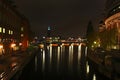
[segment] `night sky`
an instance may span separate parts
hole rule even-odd
[[[20,13],[21,13],[27,17],[29,19],[32,31],[34,32],[41,37],[42,36],[46,36],[47,31],[47,27],[51,25],[52,35],[57,36],[59,35],[63,37],[69,37],[67,36],[73,37],[84,36],[86,32],[86,28],[89,20],[91,20],[96,30],[99,22],[99,21],[103,16],[104,8],[105,4],[105,0],[14,0],[17,7]]]

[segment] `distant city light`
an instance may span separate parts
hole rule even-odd
[[[45,36],[43,36],[43,39],[45,39]]]
[[[94,41],[94,45],[95,44],[98,42]]]
[[[49,25],[48,30],[51,30]]]
[[[5,28],[3,28],[3,33],[5,33]]]

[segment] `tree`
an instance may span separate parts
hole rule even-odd
[[[87,45],[90,49],[95,39],[95,31],[91,21],[89,21],[88,24],[86,33],[87,43],[88,41]]]

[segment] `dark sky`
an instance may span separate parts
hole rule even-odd
[[[94,28],[95,27],[97,27],[96,23],[97,24],[101,17],[103,17],[102,13],[103,13],[104,8],[105,4],[105,0],[14,0],[17,6],[18,10],[28,18],[30,22],[32,31],[33,31],[40,36],[42,36],[46,35],[48,25],[49,26],[51,26],[53,36],[54,35],[60,35],[64,37],[69,37],[67,36],[74,37],[81,36],[85,35],[87,25],[89,20],[92,20]]]

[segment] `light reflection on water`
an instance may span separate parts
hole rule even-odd
[[[96,75],[94,73],[93,78],[93,80],[96,80]]]
[[[97,77],[96,73],[92,72],[92,73],[91,75],[91,71],[93,71],[95,70],[91,70],[90,66],[86,60],[87,54],[88,54],[87,52],[87,48],[86,46],[82,46],[80,43],[78,46],[72,46],[74,45],[68,46],[58,46],[54,47],[50,45],[51,46],[46,46],[46,50],[47,49],[46,51],[44,47],[44,49],[40,49],[40,51],[39,56],[35,57],[35,67],[36,73],[38,76],[39,79],[41,77],[39,77],[40,75],[38,74],[44,75],[45,79],[46,80],[46,77],[51,78],[55,76],[60,77],[58,78],[63,77],[63,79],[59,79],[62,80],[67,80],[65,79],[64,79],[64,77],[68,77],[67,79],[78,77],[76,78],[78,79],[72,79],[75,80],[79,79],[80,80],[84,80],[82,79],[90,76],[90,79],[87,80],[103,80],[101,79],[97,79]],[[39,57],[40,55],[40,59]]]
[[[42,70],[44,73],[45,65],[45,50],[43,50],[42,57]]]
[[[81,66],[80,68],[81,53],[82,52],[81,49],[81,43],[80,45],[76,47],[77,46],[70,45],[72,46],[59,46],[55,47],[51,46],[52,45],[47,46],[47,52],[48,50],[47,54],[44,49],[40,51],[42,52],[40,53],[42,57],[42,66],[41,64],[42,68],[43,73],[44,72],[46,68],[47,65],[47,69],[48,67],[50,72],[51,72],[54,66],[54,71],[55,69],[58,75],[61,71],[63,73],[64,71],[63,70],[64,68],[67,72],[68,73],[73,74],[75,72],[79,73],[80,71]],[[76,68],[75,70],[73,69]]]
[[[86,61],[86,57],[88,53],[87,51],[87,47],[80,44],[79,46],[72,46],[74,45],[68,46],[61,46],[63,45],[56,47],[50,46],[46,46],[46,48],[41,48],[37,54],[24,69],[21,74],[20,79],[17,79],[13,77],[11,80],[52,80],[50,79],[55,80],[111,80],[105,77],[100,75],[94,68],[97,66],[91,65],[92,63],[87,64],[89,63]]]
[[[47,71],[49,68],[50,73],[52,70],[54,66],[54,70],[56,69],[57,74],[61,73],[59,72],[64,72],[64,68],[67,72],[68,73],[73,74],[73,71],[77,73],[81,72],[80,71],[80,67],[81,53],[82,52],[81,49],[81,43],[80,45],[76,47],[77,46],[70,45],[72,46],[59,46],[55,47],[51,46],[52,45],[47,46],[47,51],[43,49],[40,54],[41,54],[42,69],[43,73],[47,67],[48,68]],[[73,50],[76,48],[77,52]],[[75,70],[73,69],[76,68]]]
[[[78,72],[80,69],[80,65],[81,53],[81,43],[78,47]]]
[[[48,46],[50,47],[49,50],[50,54],[49,52],[50,58],[50,65],[51,67],[52,57],[52,46]]]
[[[58,47],[58,51],[57,62],[57,71],[59,72],[60,60],[60,47]]]
[[[69,68],[69,71],[72,72],[72,68],[73,60],[73,46],[69,46],[69,66],[68,64]]]

